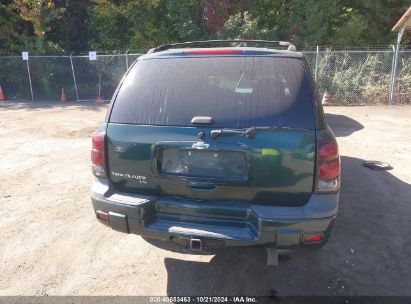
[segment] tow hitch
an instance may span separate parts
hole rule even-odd
[[[190,239],[189,246],[190,246],[190,250],[195,251],[203,251],[203,249],[202,240],[198,239]]]

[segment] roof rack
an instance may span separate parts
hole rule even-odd
[[[149,54],[166,50],[179,47],[197,47],[204,47],[204,45],[211,45],[207,47],[214,47],[218,44],[231,44],[231,46],[238,46],[242,44],[263,44],[267,45],[269,44],[273,44],[285,47],[287,47],[287,51],[296,51],[296,47],[292,43],[285,41],[280,41],[258,40],[207,40],[203,41],[194,41],[178,43],[160,45],[160,46],[150,49],[147,53]]]

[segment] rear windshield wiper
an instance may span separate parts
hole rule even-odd
[[[243,129],[235,129],[225,128],[212,130],[210,133],[211,137],[214,139],[220,136],[220,135],[229,134],[240,134],[240,136],[245,136],[248,138],[254,137],[256,133],[257,130],[289,130],[294,128],[286,127],[249,127],[251,128]]]

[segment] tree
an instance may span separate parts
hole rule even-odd
[[[351,15],[347,23],[343,25],[338,29],[335,38],[336,43],[340,44],[344,44],[344,36],[349,38],[355,45],[378,45],[382,44],[395,43],[396,34],[391,32],[391,29],[397,21],[410,5],[409,0],[364,0],[360,1],[350,0],[344,0],[343,3],[347,11],[350,10]],[[404,43],[409,42],[409,39],[404,39]],[[357,29],[361,27],[361,31]]]
[[[35,50],[35,41],[34,26],[29,20],[25,20],[19,13],[18,7],[11,1],[1,1],[0,4],[0,52],[6,53],[17,52],[24,50]]]
[[[230,37],[250,37],[275,40],[291,40],[298,46],[329,45],[346,45],[344,46],[387,44],[395,42],[395,35],[390,30],[394,23],[401,15],[409,4],[407,0],[366,0],[362,1],[348,0],[333,1],[325,0],[256,0],[248,10],[240,12],[230,17],[220,32],[220,36],[228,35]]]
[[[89,49],[90,45],[89,41],[91,37],[89,22],[88,10],[91,4],[91,0],[47,0],[49,1],[42,1],[40,13],[41,27],[44,32],[44,39],[48,42],[55,44],[57,47],[67,51],[83,51]]]
[[[165,16],[167,26],[171,29],[169,38],[169,42],[201,40],[207,39],[207,32],[205,27],[205,23],[203,5],[203,0],[190,0],[186,1],[172,0],[163,0],[167,12]]]
[[[167,22],[167,9],[164,1],[148,0],[115,1],[101,0],[97,0],[90,9],[91,22],[91,26],[93,30],[92,46],[95,48],[100,48],[112,50],[115,49],[136,49],[143,50],[154,46],[163,41],[167,42],[173,31]]]
[[[290,40],[300,47],[317,45],[328,46],[348,46],[385,45],[395,43],[396,35],[390,30],[409,5],[409,0],[238,0],[45,0],[0,0],[0,51],[16,52],[23,49],[35,52],[57,52],[85,51],[91,49],[105,51],[133,49],[141,51],[164,43],[221,38],[236,38],[282,40]],[[406,43],[410,41],[409,36],[402,40]]]

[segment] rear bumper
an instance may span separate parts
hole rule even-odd
[[[108,221],[99,221],[118,231],[136,234],[144,237],[181,242],[186,242],[193,238],[202,240],[204,247],[237,246],[275,246],[281,249],[289,249],[303,246],[302,239],[304,234],[322,234],[325,242],[328,238],[337,212],[339,194],[313,194],[308,203],[300,207],[285,207],[254,205],[231,202],[204,202],[181,200],[140,195],[115,191],[108,179],[97,179],[92,186],[91,197],[94,209],[96,213],[108,214]]]

